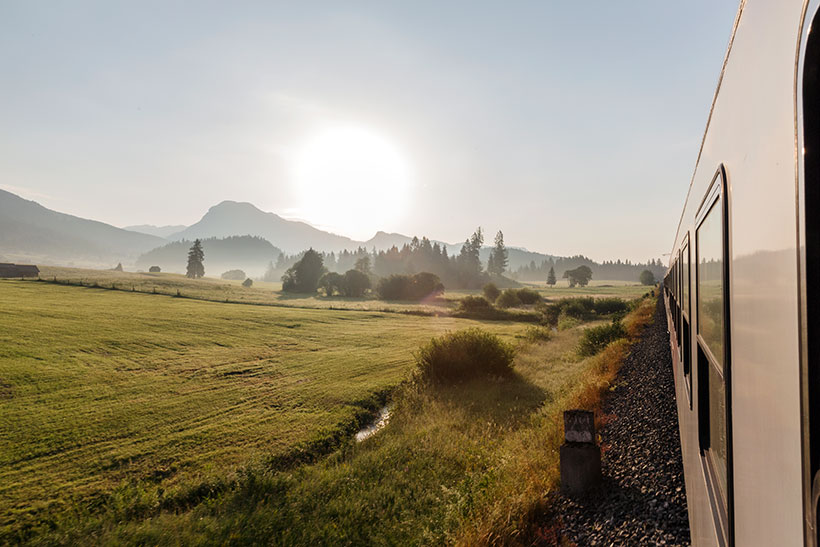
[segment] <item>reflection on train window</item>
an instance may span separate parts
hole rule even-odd
[[[701,400],[701,420],[703,449],[708,457],[718,489],[725,503],[727,492],[727,443],[724,347],[725,343],[724,308],[724,271],[723,224],[721,200],[717,198],[697,230],[697,289],[696,293],[699,342],[698,346],[699,370],[698,376],[705,384],[700,387],[705,400]]]
[[[698,332],[720,368],[721,377],[723,373],[724,322],[723,311],[724,307],[723,298],[723,239],[720,200],[717,200],[698,229],[697,233],[698,271],[697,281],[698,285],[697,303],[698,321]]]
[[[682,257],[683,290],[682,292],[683,309],[687,316],[690,314],[689,288],[690,278],[689,280],[690,275],[689,252],[689,246],[687,245],[683,248]]]

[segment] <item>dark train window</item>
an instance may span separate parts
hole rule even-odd
[[[682,358],[684,379],[688,395],[691,409],[692,402],[691,357],[691,353],[690,306],[691,308],[690,295],[691,290],[690,283],[690,249],[688,241],[683,248],[681,261],[682,277],[682,301],[683,306],[682,321]]]
[[[689,247],[688,243],[683,247],[681,264],[682,272],[682,295],[683,311],[688,318],[690,311],[690,303],[689,298],[690,288],[689,284],[690,282]]]
[[[728,522],[730,457],[728,411],[728,394],[726,389],[728,377],[727,350],[726,293],[726,252],[724,226],[724,204],[721,195],[710,204],[696,231],[696,302],[697,324],[699,419],[701,449],[706,461],[707,473],[718,509],[717,517],[725,536],[730,535]],[[719,183],[723,182],[719,175]]]

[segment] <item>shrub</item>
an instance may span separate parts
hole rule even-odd
[[[434,383],[450,383],[472,379],[482,375],[509,376],[512,372],[512,364],[515,353],[514,347],[492,334],[477,327],[445,334],[433,339],[417,351],[416,358],[419,373],[422,379]]]
[[[581,319],[590,314],[590,310],[582,303],[577,300],[573,299],[574,301],[568,302],[564,305],[562,309],[562,313],[567,316],[572,318]]]
[[[497,286],[493,283],[487,283],[483,288],[483,293],[485,298],[490,302],[494,302],[498,298],[501,293]]]
[[[581,356],[590,356],[596,354],[605,348],[611,342],[627,336],[627,333],[620,320],[615,320],[608,324],[589,328],[585,330],[579,343],[578,352]]]
[[[247,278],[242,282],[242,286],[248,288],[250,288],[253,284],[253,280],[249,278]]]
[[[161,272],[161,268],[158,266],[152,266],[149,268],[149,272],[152,273],[159,273]]]
[[[352,297],[360,297],[364,296],[365,292],[371,288],[370,278],[364,273],[359,270],[351,269],[344,274],[341,286],[341,291],[345,296]]]
[[[502,308],[519,307],[522,303],[518,295],[518,291],[514,289],[505,289],[501,294],[496,301],[496,305]]]
[[[596,314],[601,315],[607,315],[615,313],[624,313],[628,311],[629,307],[627,302],[619,298],[611,297],[609,298],[601,298],[594,301],[594,309]]]
[[[541,295],[536,291],[532,289],[528,288],[522,288],[517,290],[517,295],[519,299],[522,303],[526,305],[530,305],[535,304],[541,301]]]
[[[653,273],[649,270],[643,270],[640,275],[639,279],[642,285],[654,285],[656,281]]]
[[[460,311],[469,312],[478,312],[492,309],[492,306],[488,300],[481,296],[467,295],[459,301],[458,308]]]
[[[412,293],[413,299],[423,299],[429,296],[441,294],[444,290],[444,286],[437,275],[429,272],[421,272],[412,276]]]
[[[557,321],[557,329],[561,331],[567,330],[575,327],[581,324],[581,320],[576,318],[567,316],[562,314],[559,317]]]
[[[531,326],[526,329],[524,336],[527,341],[532,342],[537,342],[541,341],[545,342],[552,339],[552,335],[551,331],[547,328],[542,326]]]
[[[387,300],[421,300],[429,296],[441,293],[445,288],[436,275],[428,272],[422,272],[414,275],[406,275],[396,274],[380,280],[377,286],[376,291],[380,299]]]
[[[247,278],[245,272],[239,269],[230,270],[225,272],[221,275],[221,279],[226,280],[243,280]]]

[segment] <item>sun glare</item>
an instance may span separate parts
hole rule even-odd
[[[295,159],[293,180],[296,187],[300,216],[318,227],[361,240],[371,237],[378,230],[388,229],[405,213],[410,184],[409,167],[397,148],[385,138],[364,128],[347,126],[328,129],[308,140]]]

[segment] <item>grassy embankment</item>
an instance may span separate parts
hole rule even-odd
[[[430,389],[406,384],[395,393],[392,423],[380,434],[358,445],[343,440],[376,404],[373,395],[408,377],[410,349],[435,332],[475,323],[470,321],[307,310],[265,309],[33,283],[5,283],[0,291],[3,309],[12,309],[0,348],[14,348],[13,353],[0,353],[0,377],[5,390],[0,456],[8,460],[1,482],[5,531],[11,532],[28,523],[39,540],[69,542],[91,533],[105,542],[242,541],[294,542],[463,543],[511,542],[536,533],[535,522],[556,482],[561,410],[573,406],[594,407],[627,347],[620,341],[594,357],[580,358],[577,348],[584,326],[572,326],[545,339],[526,342],[525,325],[486,323],[484,327],[520,341],[515,379]],[[324,461],[292,467],[284,457],[310,442],[307,452],[331,448],[340,440],[343,447]],[[651,305],[643,305],[626,320],[632,335],[651,315]]]

